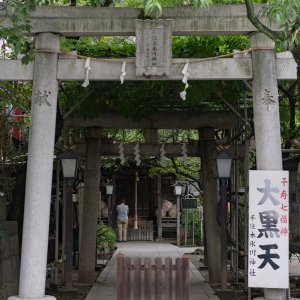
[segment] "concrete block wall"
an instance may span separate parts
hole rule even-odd
[[[17,222],[7,221],[0,221],[0,228],[4,230],[5,235],[0,241],[0,300],[6,300],[10,296],[18,294],[19,276],[19,270],[20,266],[19,261],[19,250],[18,233],[18,229]]]

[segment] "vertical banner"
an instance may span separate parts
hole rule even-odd
[[[249,171],[249,228],[248,261],[248,287],[275,288],[280,288],[285,289],[289,287],[289,173],[286,171]]]

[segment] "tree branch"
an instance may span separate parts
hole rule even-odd
[[[179,170],[177,165],[173,157],[171,159],[173,167],[175,170],[177,174],[181,175],[193,180],[194,181],[198,183],[198,187],[197,187],[194,185],[195,188],[201,193],[199,180],[195,177],[191,175],[188,173],[183,172]]]
[[[275,41],[280,38],[281,34],[278,33],[272,30],[266,26],[259,20],[255,14],[254,10],[254,6],[252,0],[244,0],[247,10],[247,16],[248,18],[251,22],[260,32],[265,34],[266,35],[271,39],[274,41]]]

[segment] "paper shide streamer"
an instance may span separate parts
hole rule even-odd
[[[136,166],[140,166],[141,162],[140,155],[139,143],[138,142],[134,148],[134,152],[136,164]]]
[[[188,82],[189,75],[190,75],[188,71],[189,65],[189,63],[187,62],[184,67],[181,73],[183,74],[183,78],[182,81],[185,85],[184,91],[180,92],[180,96],[182,100],[186,100],[187,91],[186,93],[186,91],[189,86],[187,82]]]
[[[120,79],[122,85],[124,82],[124,81],[126,74],[126,62],[123,62],[122,65]]]
[[[84,83],[83,82],[82,87],[86,88],[89,84],[89,72],[91,71],[90,62],[90,58],[87,58],[85,64],[86,73]]]
[[[119,145],[119,157],[121,165],[124,165],[125,161],[124,152],[124,147],[122,141]]]

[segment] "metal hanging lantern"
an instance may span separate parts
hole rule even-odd
[[[183,185],[179,182],[176,182],[174,186],[174,195],[177,196],[181,196],[182,192]]]
[[[77,154],[70,152],[64,152],[60,157],[62,165],[63,177],[65,178],[74,179],[76,176],[76,172],[77,172],[79,156]]]
[[[224,151],[223,151],[219,153],[216,158],[218,177],[219,179],[223,179],[230,178],[232,162],[233,159],[231,155]]]
[[[113,184],[109,183],[107,183],[106,186],[106,194],[108,195],[112,195],[113,193],[113,188],[114,188]]]

